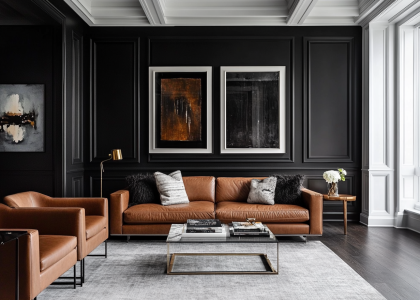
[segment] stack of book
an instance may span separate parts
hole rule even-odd
[[[218,219],[188,219],[186,224],[184,224],[184,228],[182,234],[182,238],[226,238],[226,232],[224,227]]]
[[[264,225],[260,222],[256,222],[252,224],[248,222],[232,222],[232,226],[230,228],[230,232],[231,236],[270,236],[270,232],[266,225]]]

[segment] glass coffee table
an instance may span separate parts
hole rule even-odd
[[[274,234],[270,230],[270,236],[265,237],[253,236],[230,236],[228,225],[224,224],[226,232],[226,237],[222,238],[182,238],[182,231],[185,224],[172,224],[169,234],[166,241],[167,245],[167,274],[172,275],[224,274],[278,274],[279,266],[279,243]],[[171,248],[181,248],[189,244],[202,244],[197,253],[197,247],[186,247],[190,248],[188,253],[171,253]],[[276,267],[275,269],[269,258],[268,251],[268,247],[275,248],[273,259],[276,254]],[[263,247],[266,251],[248,251],[254,253],[243,252],[245,249]],[[220,244],[227,244],[230,249],[229,253],[218,253],[225,246]],[[196,252],[192,254],[190,249],[195,249]]]

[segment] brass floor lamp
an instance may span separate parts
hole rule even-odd
[[[102,199],[102,173],[104,172],[103,163],[110,160],[121,160],[123,159],[121,149],[113,149],[111,154],[109,154],[109,158],[105,160],[100,163],[101,177],[101,192],[100,196]]]

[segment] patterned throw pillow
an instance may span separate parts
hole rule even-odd
[[[255,179],[251,180],[250,192],[248,196],[247,202],[255,204],[266,204],[273,205],[275,204],[274,199],[276,184],[277,179],[274,177],[269,177],[263,180]]]
[[[161,204],[165,206],[169,205],[180,204],[184,204],[189,203],[189,200],[185,190],[184,184],[182,178],[181,171],[178,170],[168,175],[164,174],[160,172],[155,172],[154,175],[156,182],[157,188],[160,194]]]

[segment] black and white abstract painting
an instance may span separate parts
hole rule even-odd
[[[284,67],[221,67],[222,72],[221,76],[222,80],[222,135],[222,142],[221,153],[284,153],[285,145],[285,100],[284,102],[285,88]]]
[[[44,152],[44,147],[45,98],[45,89],[43,84],[0,84],[0,152]]]

